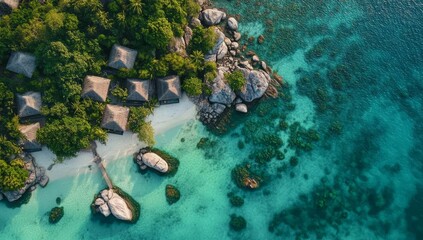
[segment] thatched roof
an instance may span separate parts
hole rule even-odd
[[[19,117],[27,117],[37,115],[42,113],[40,111],[42,103],[41,98],[41,94],[38,92],[27,92],[23,95],[17,94],[18,113]]]
[[[21,0],[0,0],[0,4],[6,5],[7,6],[11,9],[15,9],[18,8],[20,1]]]
[[[157,89],[158,99],[159,101],[163,101],[175,99],[179,99],[181,96],[181,85],[179,76],[172,75],[174,76],[168,76],[164,78],[161,78],[157,79]]]
[[[111,80],[109,79],[96,76],[86,76],[84,80],[84,84],[81,96],[84,98],[90,98],[93,100],[101,102],[105,102],[107,97],[109,87],[110,83]]]
[[[108,66],[116,69],[125,68],[129,69],[133,68],[136,59],[137,51],[120,45],[114,44],[113,46],[109,57]]]
[[[19,126],[19,130],[23,135],[25,139],[20,140],[20,145],[22,146],[24,150],[36,150],[41,149],[41,144],[38,143],[36,139],[36,134],[39,129],[40,129],[40,125],[39,122],[28,125],[21,125]]]
[[[115,132],[124,132],[126,129],[126,125],[128,120],[129,114],[129,108],[115,105],[112,105],[108,104],[105,109],[102,120],[101,127]]]
[[[128,95],[127,100],[132,101],[149,101],[149,94],[150,82],[149,80],[133,79],[128,79],[127,81]]]
[[[6,69],[16,73],[22,74],[29,78],[31,78],[34,71],[36,67],[35,60],[36,60],[35,56],[31,55],[31,54],[20,52],[16,52],[12,53],[7,64]]]

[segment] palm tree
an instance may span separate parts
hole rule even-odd
[[[141,0],[130,0],[130,7],[133,12],[137,14],[141,14],[142,12],[142,4]]]
[[[190,55],[191,60],[193,64],[199,68],[201,67],[204,61],[204,55],[201,51],[195,50],[197,51],[193,51]]]

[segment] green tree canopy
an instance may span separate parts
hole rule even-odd
[[[105,132],[97,127],[93,127],[84,119],[76,117],[65,117],[59,120],[56,120],[51,123],[47,124],[37,132],[37,138],[39,142],[46,145],[60,159],[66,157],[70,157],[75,156],[80,149],[89,148],[90,142],[96,139],[101,139],[105,141],[107,136]]]
[[[147,23],[147,27],[148,28],[144,29],[145,39],[148,44],[158,49],[165,49],[168,45],[173,36],[172,27],[168,20],[165,18],[159,18],[157,19],[151,20]]]
[[[193,77],[185,80],[184,79],[183,86],[182,86],[184,90],[188,95],[193,96],[197,96],[201,94],[202,92],[202,82],[199,78]]]
[[[232,90],[233,89],[235,91],[239,91],[243,88],[246,83],[246,79],[244,78],[243,73],[239,70],[235,70],[234,72],[225,74],[225,78],[228,82]]]
[[[10,164],[3,160],[0,160],[0,189],[3,191],[11,191],[16,190],[22,188],[25,184],[25,182],[28,177],[28,171],[24,168],[24,164],[22,160],[20,159],[15,159],[10,162]]]

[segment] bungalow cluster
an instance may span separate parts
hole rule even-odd
[[[166,104],[179,103],[181,96],[181,85],[179,76],[172,75],[163,78],[159,78],[154,81],[141,79],[127,79],[126,83],[128,94],[126,105],[133,106],[141,105],[153,98],[157,98],[160,104]],[[21,143],[23,150],[28,152],[41,151],[41,146],[36,139],[36,133],[41,126],[42,118],[41,112],[42,100],[41,93],[32,91],[21,94],[16,94],[17,110],[21,122],[29,122],[32,124],[20,125],[19,129],[25,138]],[[126,129],[129,113],[129,107],[119,105],[107,104],[103,116],[101,127],[111,133],[122,134]],[[81,97],[90,99],[94,101],[105,102],[109,94],[109,90],[111,83],[110,79],[102,77],[87,75],[84,80]],[[36,66],[36,59],[33,55],[22,52],[14,52],[11,55],[5,69],[25,76],[31,78]],[[115,44],[112,48],[108,62],[108,67],[115,69],[119,69],[124,68],[129,69],[133,68],[137,55],[137,51],[126,47]]]

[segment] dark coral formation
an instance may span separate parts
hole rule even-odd
[[[167,202],[171,205],[179,201],[181,195],[179,190],[173,185],[168,184],[166,187],[165,193]]]
[[[59,222],[64,215],[64,207],[53,207],[49,214],[49,222],[53,224]]]

